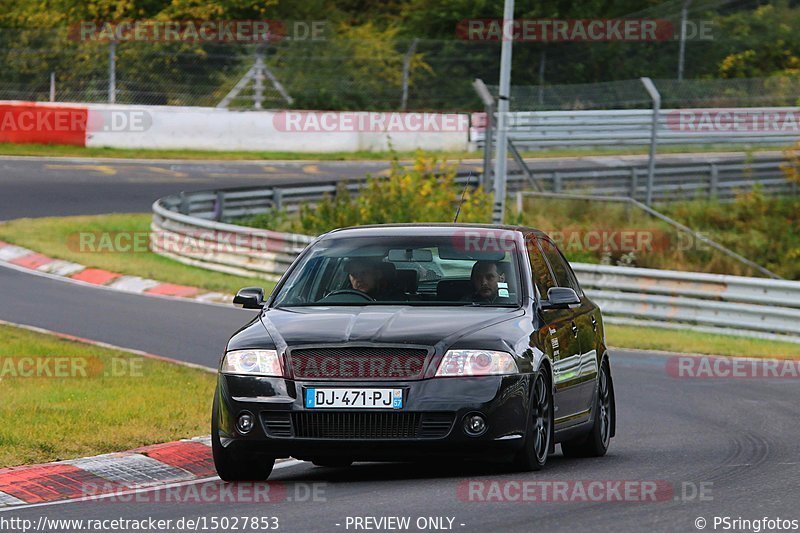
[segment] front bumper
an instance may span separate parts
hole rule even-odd
[[[276,378],[219,374],[218,382],[218,419],[220,443],[227,448],[258,452],[278,458],[291,456],[301,459],[332,457],[345,457],[355,460],[400,460],[443,455],[483,459],[504,458],[520,449],[524,440],[530,402],[530,375],[496,376],[465,378],[438,378],[408,381],[305,381]],[[399,388],[403,390],[403,410],[361,409],[306,409],[303,403],[303,390],[307,387]],[[474,413],[482,414],[487,423],[486,431],[478,436],[470,436],[464,430],[464,417]],[[234,421],[244,410],[255,416],[256,426],[244,436],[238,432]]]

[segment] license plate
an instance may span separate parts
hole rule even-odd
[[[402,409],[403,396],[402,389],[383,389],[371,388],[367,389],[341,388],[305,388],[305,407],[309,409],[316,408],[367,408]]]

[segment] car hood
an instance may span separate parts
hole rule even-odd
[[[524,310],[508,308],[472,308],[468,307],[446,308],[423,308],[407,306],[375,306],[349,307],[270,309],[262,314],[261,320],[279,351],[298,345],[357,343],[411,344],[433,346],[450,346],[460,338],[524,315]]]

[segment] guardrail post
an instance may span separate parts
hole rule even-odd
[[[273,188],[273,208],[276,210],[281,210],[283,206],[282,195],[282,189],[277,187]]]
[[[630,192],[629,194],[631,198],[636,199],[637,192],[638,188],[638,171],[635,167],[631,167],[631,179]]]
[[[217,222],[224,220],[224,207],[225,197],[223,191],[217,191],[216,199],[214,206],[214,217]]]
[[[189,200],[187,196],[184,192],[181,192],[180,195],[179,212],[184,215],[190,215],[190,204]]]
[[[562,191],[562,182],[560,173],[556,171],[557,172],[553,172],[553,191],[557,193],[563,192]]]
[[[523,214],[523,192],[521,191],[517,191],[516,196],[516,212],[518,216]]]
[[[709,199],[715,199],[718,195],[718,166],[714,163],[710,163],[710,178]]]

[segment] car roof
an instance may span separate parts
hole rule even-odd
[[[382,224],[347,227],[333,230],[327,233],[323,237],[371,236],[372,235],[379,236],[383,235],[388,236],[402,235],[407,236],[440,235],[446,236],[455,234],[460,231],[471,229],[511,231],[527,234],[533,234],[547,238],[546,234],[538,229],[521,226],[509,225],[475,224],[433,223],[403,223],[399,224]]]

